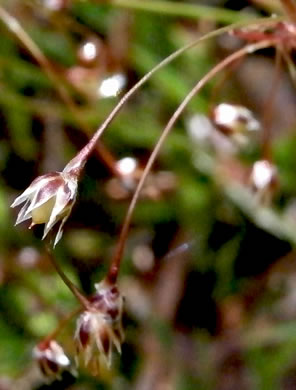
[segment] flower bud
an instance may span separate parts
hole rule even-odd
[[[260,160],[255,162],[252,168],[250,178],[250,182],[252,189],[256,194],[261,202],[266,203],[270,201],[278,183],[277,170],[275,166],[267,160]]]
[[[54,243],[54,247],[58,242],[62,235],[62,231],[64,224],[69,216],[72,208],[75,201],[77,189],[77,177],[69,172],[62,171],[64,172],[54,172],[46,174],[35,179],[25,191],[20,196],[16,198],[11,207],[15,207],[23,203],[25,203],[19,213],[16,224],[20,223],[31,218],[32,220],[30,227],[34,226],[36,224],[45,224],[44,234],[42,239],[44,239],[49,232],[57,222],[61,221]]]
[[[37,362],[43,375],[49,379],[61,379],[61,375],[64,370],[70,368],[70,362],[69,358],[65,354],[63,349],[55,340],[49,340],[51,341],[42,342],[33,349],[33,355]]]
[[[68,7],[69,0],[43,0],[43,4],[48,10],[53,11],[60,11]]]
[[[121,353],[121,344],[124,338],[122,326],[122,319],[123,299],[117,287],[109,284],[105,281],[95,285],[97,291],[90,300],[90,308],[82,313],[78,319],[75,338],[77,353],[84,360],[84,364],[89,367],[95,376],[98,372],[102,364],[110,368],[112,357],[112,345],[114,344],[118,352]]]
[[[220,131],[226,135],[230,136],[237,144],[242,145],[246,144],[248,139],[248,133],[257,131],[260,129],[260,125],[258,121],[254,117],[252,112],[246,108],[242,106],[225,103],[221,103],[215,107],[212,113],[212,119],[213,123]]]

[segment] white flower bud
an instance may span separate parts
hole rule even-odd
[[[34,226],[36,224],[45,224],[43,240],[57,222],[61,221],[54,243],[54,247],[58,242],[62,235],[62,229],[70,213],[76,198],[77,186],[77,177],[69,172],[62,171],[64,172],[54,172],[46,174],[35,179],[31,184],[20,196],[16,198],[11,207],[15,207],[23,203],[25,203],[18,215],[16,225],[31,218],[32,220],[30,227]]]
[[[63,349],[54,339],[49,341],[43,342],[34,348],[33,352],[33,356],[37,361],[41,371],[43,375],[49,379],[61,379],[61,375],[64,370],[69,368],[71,364],[69,358],[65,354]]]

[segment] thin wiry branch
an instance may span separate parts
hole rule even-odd
[[[230,55],[210,70],[194,87],[185,98],[171,117],[159,139],[147,163],[128,209],[123,225],[113,259],[112,260],[108,276],[110,281],[114,283],[117,279],[121,261],[133,213],[141,191],[146,179],[163,144],[174,125],[190,101],[201,89],[205,84],[219,72],[228,66],[228,65],[249,53],[274,45],[273,41],[270,40],[248,45]]]

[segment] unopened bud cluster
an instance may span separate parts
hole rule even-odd
[[[114,345],[117,351],[121,354],[121,345],[124,339],[124,335],[122,325],[123,299],[116,285],[110,283],[106,280],[95,285],[96,291],[94,295],[88,300],[88,308],[82,313],[78,319],[74,340],[76,348],[76,362],[78,366],[80,359],[93,375],[97,375],[101,368],[105,368],[110,369],[112,361],[112,350]],[[75,375],[76,371],[71,368],[71,362],[64,352],[63,348],[54,340],[48,339],[38,344],[33,351],[33,356],[37,362],[42,373],[47,380],[61,379],[62,374],[65,370],[69,370]]]
[[[77,362],[81,357],[86,366],[90,368],[93,374],[97,374],[102,364],[110,368],[112,359],[112,347],[114,345],[119,353],[121,352],[121,346],[124,336],[123,334],[122,321],[123,299],[117,287],[108,283],[105,279],[102,282],[96,285],[96,292],[90,300],[89,309],[83,312],[78,320],[75,337],[77,352]]]

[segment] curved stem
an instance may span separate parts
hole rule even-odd
[[[112,6],[126,9],[160,14],[193,19],[201,18],[202,19],[215,21],[223,23],[231,23],[244,20],[250,20],[250,13],[239,12],[220,7],[214,7],[203,5],[176,2],[159,0],[155,1],[133,0],[109,0]]]
[[[269,161],[271,160],[271,128],[273,116],[273,107],[275,100],[276,93],[280,79],[280,71],[282,60],[282,56],[280,51],[276,46],[276,51],[275,66],[273,78],[268,98],[266,100],[263,111],[263,127],[262,152],[263,158]]]
[[[51,249],[50,247],[46,245],[46,248],[48,253],[50,257],[51,262],[59,275],[63,281],[72,293],[86,310],[89,308],[89,302],[88,300],[70,280],[63,271],[56,260],[52,254]]]
[[[215,83],[215,85],[212,90],[210,94],[209,103],[210,101],[210,108],[214,107],[221,91],[224,86],[224,85],[230,78],[236,69],[240,66],[242,59],[241,57],[240,59],[234,62],[230,65],[228,69],[226,69],[222,75],[221,79]]]
[[[65,171],[73,170],[79,176],[89,156],[94,149],[101,136],[130,97],[155,73],[189,49],[206,40],[241,27],[253,25],[273,25],[284,19],[280,17],[276,18],[272,17],[245,21],[221,28],[211,32],[201,37],[189,44],[179,49],[159,63],[130,89],[122,98],[114,108],[103,123],[96,131],[91,139],[71,161],[65,166]],[[71,110],[73,114],[82,127],[85,128],[85,124],[81,122],[79,115],[77,115],[75,105],[52,68],[50,63],[30,37],[15,18],[8,13],[4,8],[0,6],[0,18],[3,22],[18,38],[45,70],[48,76],[54,83],[58,89],[61,97]],[[100,143],[99,145],[101,157],[116,176],[120,175],[116,167],[115,161],[109,151]]]
[[[287,16],[291,19],[291,21],[295,23],[296,21],[296,4],[294,0],[280,0],[283,8],[284,8],[285,11]]]
[[[45,337],[39,344],[40,345],[45,344],[49,342],[54,339],[56,339],[58,335],[64,328],[73,317],[80,313],[82,309],[81,307],[77,307],[77,308],[73,310],[62,318],[59,322],[56,328]]]
[[[152,75],[188,50],[202,42],[228,32],[234,29],[237,29],[245,26],[256,25],[273,25],[284,19],[280,18],[263,18],[259,19],[235,24],[218,29],[207,34],[201,37],[179,49],[167,57],[159,63],[151,70],[142,77],[121,99],[98,129],[96,131],[88,143],[68,164],[65,169],[68,171],[73,169],[77,169],[77,173],[79,174],[87,160],[89,156],[92,152],[98,140],[128,100],[144,83],[150,79]]]
[[[144,183],[151,168],[166,138],[179,117],[192,98],[200,91],[203,86],[219,72],[230,64],[249,53],[253,53],[253,52],[273,45],[274,41],[270,40],[248,45],[230,55],[210,70],[195,86],[189,93],[178,107],[170,119],[159,139],[147,163],[143,173],[134,194],[128,209],[123,225],[118,242],[107,277],[112,284],[116,282],[125,245],[132,216],[135,207]]]
[[[279,48],[281,51],[282,57],[284,60],[287,66],[291,81],[293,85],[295,89],[296,87],[296,70],[295,65],[290,56],[290,52],[289,54],[284,48],[280,47]]]
[[[61,98],[72,114],[76,121],[86,134],[90,134],[90,130],[85,122],[81,118],[77,111],[76,105],[64,85],[63,82],[57,74],[51,64],[46,57],[20,24],[17,19],[8,13],[4,8],[0,6],[0,18],[10,31],[12,31],[30,53],[44,70],[48,77],[52,82]],[[100,156],[113,175],[121,176],[116,167],[116,161],[109,150],[100,142],[97,145],[97,149]]]

